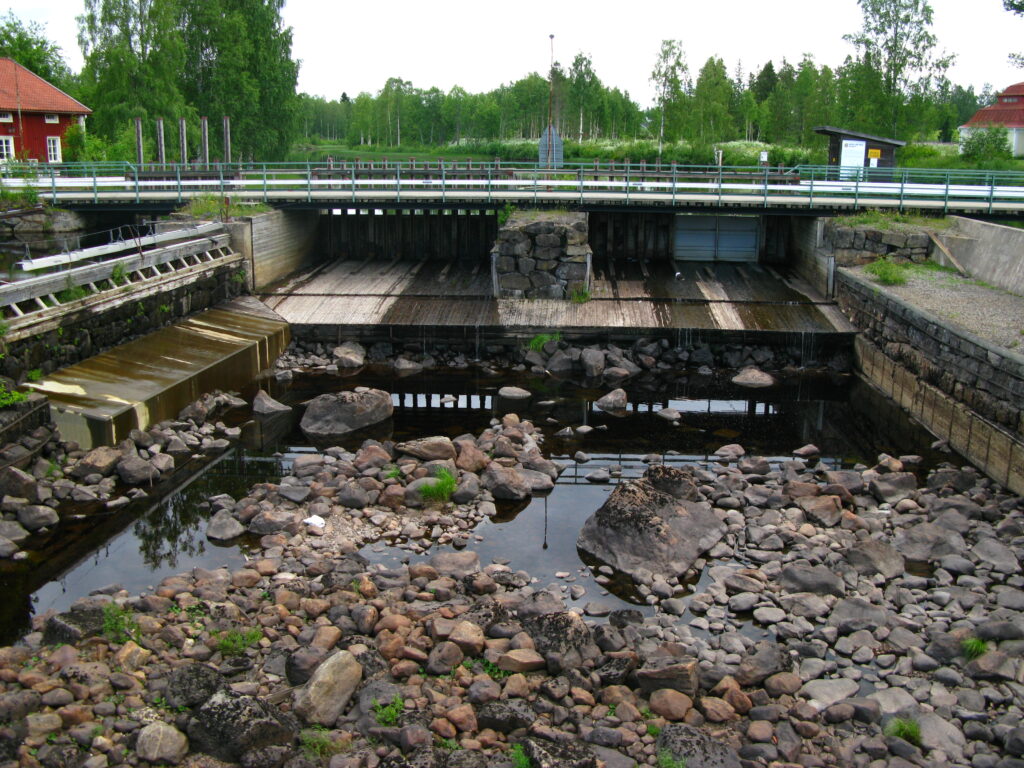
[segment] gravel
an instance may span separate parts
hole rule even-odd
[[[949,273],[908,274],[907,284],[894,286],[882,286],[876,283],[860,267],[852,270],[885,291],[921,309],[947,320],[981,338],[1005,348],[1020,352],[1024,349],[1024,297],[962,277]]]

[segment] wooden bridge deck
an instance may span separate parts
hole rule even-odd
[[[493,299],[489,260],[475,262],[342,260],[322,265],[264,293],[260,298],[297,330],[322,328],[321,338],[334,337],[326,328],[336,328],[338,337],[361,337],[374,328],[378,335],[389,328],[399,335],[420,327],[502,330],[512,334],[554,330],[612,334],[651,331],[763,331],[793,333],[848,333],[854,330],[833,305],[814,295],[813,290],[780,274],[770,267],[754,264],[685,264],[678,279],[670,262],[607,261],[597,258],[594,264],[591,301],[581,304],[559,300]]]

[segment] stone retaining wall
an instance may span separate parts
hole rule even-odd
[[[894,231],[880,230],[867,227],[852,227],[843,226],[835,220],[828,220],[825,224],[823,236],[824,246],[833,252],[838,266],[859,266],[883,257],[905,258],[918,263],[927,259],[933,247],[927,232],[919,231]]]
[[[499,231],[491,253],[496,296],[508,298],[535,298],[566,299],[583,290],[589,291],[591,249],[588,243],[588,222],[586,213],[551,213],[534,211],[513,214]]]
[[[952,447],[1016,493],[1024,492],[1024,356],[989,343],[967,332],[955,330],[936,317],[884,292],[847,270],[839,269],[836,275],[836,299],[841,309],[862,332],[857,358],[859,368],[869,380],[906,407],[933,433],[949,441]]]
[[[58,327],[7,341],[3,345],[4,356],[0,364],[0,373],[16,381],[21,380],[28,371],[39,369],[44,376],[58,368],[77,363],[97,353],[167,325],[244,293],[247,283],[244,270],[239,269],[239,263],[236,259],[231,264],[212,269],[188,284],[136,298],[127,298],[122,303],[100,312],[85,310],[63,316]]]

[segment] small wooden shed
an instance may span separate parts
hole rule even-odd
[[[828,164],[842,169],[865,168],[891,169],[896,167],[895,150],[899,147],[905,146],[906,142],[897,140],[829,126],[814,127],[815,132],[829,137]],[[868,172],[867,176],[874,178],[881,174]],[[840,171],[841,175],[846,176],[846,171]],[[848,176],[860,175],[850,172]]]

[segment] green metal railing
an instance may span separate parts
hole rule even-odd
[[[840,168],[833,166],[701,166],[603,161],[571,162],[556,170],[534,163],[370,160],[327,163],[136,164],[115,162],[96,162],[43,165],[12,163],[0,164],[0,185],[13,189],[32,187],[42,199],[55,203],[156,202],[180,204],[192,197],[211,194],[253,201],[323,203],[448,203],[469,202],[500,205],[510,201],[554,204],[616,202],[675,206],[683,204],[785,206],[814,208],[831,206],[915,208],[950,210],[1024,211],[1024,172],[887,168]]]

